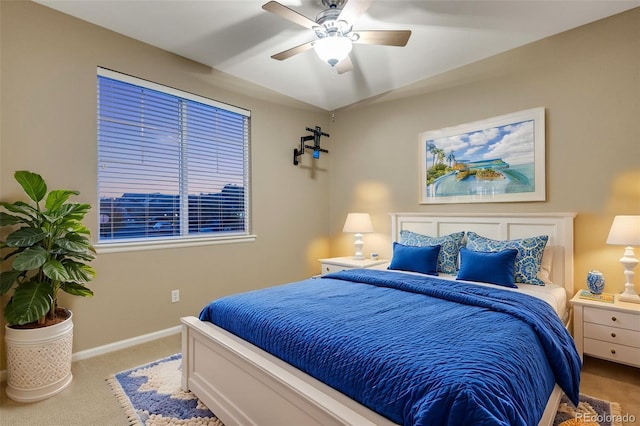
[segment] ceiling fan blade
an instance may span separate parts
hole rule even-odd
[[[353,64],[349,56],[346,57],[346,58],[341,61],[337,64],[335,66],[336,69],[338,74],[342,74],[353,70]]]
[[[405,46],[407,43],[411,34],[411,30],[367,30],[363,31],[353,31],[361,37],[353,43],[395,46]]]
[[[317,26],[316,22],[281,4],[276,1],[269,1],[262,6],[263,9],[267,11],[275,14],[283,18],[309,29],[313,29],[314,26]]]
[[[348,0],[346,4],[344,5],[340,14],[337,20],[342,20],[346,21],[350,24],[352,24],[371,6],[372,0]]]
[[[284,60],[298,54],[308,50],[313,47],[314,40],[297,46],[281,52],[271,56],[271,58],[278,60]]]

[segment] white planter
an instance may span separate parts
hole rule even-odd
[[[10,399],[20,402],[34,402],[48,398],[60,392],[70,385],[72,380],[71,367],[73,332],[72,313],[69,318],[61,323],[47,327],[35,329],[16,329],[5,326],[5,337],[7,353],[7,370],[8,376],[6,393]]]

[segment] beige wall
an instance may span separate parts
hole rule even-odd
[[[1,200],[12,201],[21,194],[12,173],[19,169],[33,170],[43,175],[51,187],[77,189],[82,193],[77,200],[97,205],[96,176],[96,66],[102,66],[215,99],[251,110],[253,230],[257,237],[256,242],[102,255],[93,263],[98,275],[91,285],[96,295],[92,298],[63,298],[62,304],[74,310],[75,325],[74,352],[80,351],[179,325],[180,316],[197,315],[206,302],[225,294],[302,279],[320,271],[317,259],[328,255],[328,156],[312,163],[310,155],[306,155],[301,166],[292,166],[292,154],[307,126],[319,125],[328,130],[330,125],[328,113],[224,75],[204,66],[30,2],[1,2],[2,108],[0,164]],[[170,304],[171,289],[181,289],[181,302]],[[87,221],[95,237],[97,229],[96,211]]]
[[[622,291],[624,282],[623,269],[618,261],[624,248],[605,244],[612,217],[617,214],[640,214],[640,7],[631,11],[558,35],[414,85],[371,101],[337,111],[333,132],[337,135],[331,157],[331,255],[350,253],[353,239],[340,231],[348,211],[370,211],[377,233],[365,235],[365,252],[377,251],[386,256],[390,255],[388,211],[459,212],[576,212],[575,229],[575,288],[585,288],[586,273],[591,269],[599,269],[605,273],[607,291]],[[546,202],[424,205],[418,204],[418,133],[469,122],[540,106],[546,107]],[[635,288],[640,289],[639,270]]]
[[[83,202],[97,203],[96,184],[95,67],[102,66],[234,104],[252,110],[252,157],[253,229],[259,238],[253,243],[100,255],[94,265],[99,275],[92,285],[96,295],[93,299],[69,298],[62,301],[75,311],[75,352],[178,325],[178,317],[197,314],[205,302],[221,295],[303,278],[318,271],[317,257],[352,253],[352,237],[340,233],[347,211],[371,211],[377,233],[366,236],[365,250],[390,255],[388,211],[476,212],[576,212],[576,287],[582,287],[586,271],[596,267],[605,273],[609,292],[622,289],[622,269],[617,261],[623,249],[604,245],[613,214],[640,213],[640,9],[597,22],[337,112],[333,123],[329,114],[179,57],[37,5],[23,2],[0,2],[1,46],[0,199],[13,200],[19,191],[11,176],[17,168],[39,171],[55,187],[78,189]],[[433,205],[418,205],[418,133],[538,106],[547,107],[547,202],[524,203]],[[291,165],[291,154],[306,126],[319,125],[331,132],[330,154],[313,163],[306,155],[300,168]],[[181,289],[181,303],[170,304],[170,289]],[[87,224],[97,231],[96,215]]]

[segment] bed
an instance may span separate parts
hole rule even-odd
[[[391,217],[392,243],[406,242],[409,234],[443,237],[464,231],[467,236],[474,234],[497,241],[517,240],[544,235],[548,237],[544,251],[545,286],[521,285],[526,291],[464,280],[456,280],[441,273],[436,279],[413,271],[363,270],[347,271],[272,289],[272,308],[281,308],[282,321],[273,321],[273,316],[259,319],[260,327],[251,326],[245,319],[254,317],[254,299],[269,299],[265,293],[243,296],[241,319],[226,320],[221,311],[237,309],[225,299],[216,302],[217,309],[200,317],[216,320],[222,327],[195,317],[182,318],[183,373],[182,388],[194,392],[226,425],[327,424],[383,425],[439,422],[445,418],[451,425],[461,421],[450,413],[476,411],[493,419],[492,409],[523,424],[536,424],[522,413],[515,412],[511,400],[504,403],[502,393],[518,399],[521,407],[535,406],[537,424],[551,425],[564,388],[575,400],[579,378],[579,358],[571,340],[556,329],[568,326],[567,297],[573,294],[573,214],[478,214],[434,215],[418,213],[393,213]],[[474,332],[458,341],[488,340],[494,344],[501,340],[488,332],[493,324],[518,323],[516,331],[506,342],[501,352],[509,353],[508,341],[517,340],[521,347],[534,347],[526,338],[540,339],[544,346],[554,345],[546,355],[531,349],[523,370],[515,362],[503,363],[510,367],[492,376],[494,368],[482,368],[484,354],[491,346],[465,352],[481,354],[478,359],[460,353],[444,352],[445,356],[438,356],[433,347],[444,339],[435,331],[450,330],[441,324],[455,324],[459,327],[445,333],[455,335],[470,327],[463,324],[463,316],[477,322],[477,313],[456,310],[478,296],[481,312],[489,310],[497,318],[487,317],[483,333]],[[323,328],[332,320],[312,321],[304,327],[320,324],[323,334],[342,339],[343,350],[322,346],[323,356],[309,355],[301,362],[282,348],[326,340],[304,338],[307,329],[297,324],[292,336],[303,337],[292,343],[288,343],[279,325],[295,320],[283,316],[296,309],[276,305],[287,297],[290,287],[303,293],[291,295],[291,299],[304,298],[303,308],[322,311],[322,304],[338,309],[325,315],[346,314],[345,318],[335,318],[334,328]],[[447,313],[454,318],[443,319],[427,333],[419,330],[400,339],[396,325],[359,340],[369,325],[358,322],[364,315],[346,308],[349,299],[364,291],[369,301],[355,304],[378,313],[368,316],[386,324],[400,313],[369,304],[391,293],[399,299],[384,303],[405,307],[400,322],[416,321],[427,326],[424,318],[410,318],[416,310],[406,308],[417,304],[431,306],[428,318],[435,312]],[[420,390],[411,378],[429,377],[444,380],[436,374],[445,369],[458,378],[453,391],[439,392],[452,395],[435,404],[442,396]],[[388,354],[378,357],[375,366],[361,372],[362,382],[350,377],[346,385],[336,382],[350,371],[357,376],[361,364],[358,357],[373,358],[386,347],[394,348],[397,362],[390,363]],[[403,343],[416,339],[416,332],[421,335],[434,334],[437,340],[428,344],[431,350],[418,353]],[[482,377],[479,390],[462,400],[456,387],[472,382],[474,377]],[[414,359],[421,365],[438,365],[438,371],[404,370],[404,360]],[[382,382],[394,400],[376,400]],[[318,372],[314,360],[323,359],[319,364],[330,364],[329,377]],[[410,412],[405,409],[416,401],[406,401],[419,393],[421,408]],[[535,315],[519,307],[523,299],[528,306],[539,306]],[[528,384],[538,382],[544,390],[524,391]],[[346,323],[352,324],[354,335],[342,334]],[[372,370],[388,372],[383,380],[374,377]],[[524,326],[520,317],[536,317],[532,323]],[[486,424],[500,424],[499,420],[487,420]],[[320,300],[324,292],[331,302]],[[431,385],[430,389],[451,389]],[[259,345],[279,355],[273,356]],[[384,346],[385,340],[395,342]]]

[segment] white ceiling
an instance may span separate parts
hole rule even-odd
[[[283,61],[271,59],[271,55],[314,39],[312,31],[261,9],[266,0],[35,0],[41,4],[207,65],[224,72],[330,111],[389,91],[596,20],[640,6],[640,0],[499,0],[495,1],[471,0],[417,1],[393,0],[374,0],[368,11],[355,22],[354,30],[408,29],[413,32],[406,48],[355,44],[351,55],[354,71],[339,75],[310,50]],[[282,0],[283,4],[313,20],[323,8],[320,0]]]

